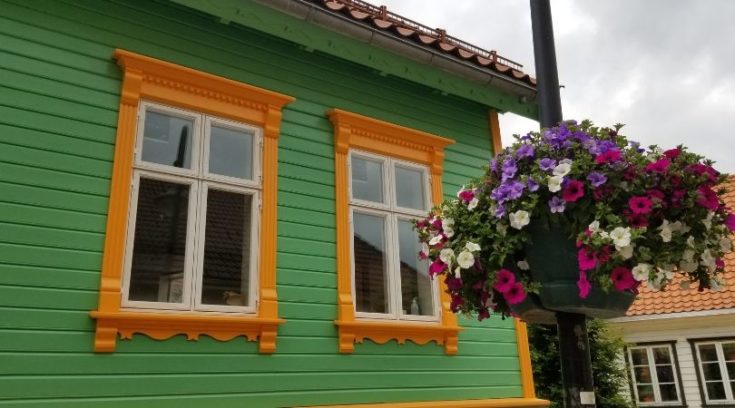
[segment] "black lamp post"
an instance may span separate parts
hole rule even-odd
[[[557,312],[556,317],[560,343],[560,354],[565,408],[595,407],[593,378],[585,314]],[[549,0],[530,0],[535,62],[536,69],[540,124],[542,128],[556,126],[562,119],[562,113],[550,4]]]

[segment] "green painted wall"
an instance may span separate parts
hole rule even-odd
[[[353,355],[337,355],[334,197],[332,127],[324,115],[328,108],[337,107],[456,139],[446,158],[445,191],[450,195],[490,157],[486,107],[455,98],[330,57],[240,27],[221,24],[207,16],[166,2],[108,1],[0,0],[0,406],[137,407],[261,407],[342,403],[508,397],[522,395],[513,323],[495,318],[484,324],[464,319],[458,356],[447,357],[438,345],[360,344]],[[288,322],[280,328],[275,355],[258,355],[256,343],[238,339],[222,343],[206,337],[190,343],[182,336],[159,342],[137,335],[133,341],[119,341],[115,354],[92,353],[94,325],[87,312],[96,309],[121,75],[111,56],[114,48],[123,48],[294,96],[298,99],[284,111],[279,155],[278,288],[281,315]]]

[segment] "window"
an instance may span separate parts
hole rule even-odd
[[[437,321],[439,315],[437,282],[429,278],[428,262],[417,258],[420,247],[417,235],[413,230],[412,219],[424,217],[429,208],[429,181],[426,166],[418,166],[412,163],[353,150],[350,155],[351,184],[352,256],[356,317],[386,319]]]
[[[428,278],[428,264],[417,259],[419,244],[410,220],[424,216],[433,203],[438,203],[442,200],[441,183],[444,148],[453,141],[422,132],[335,109],[329,115],[335,127],[335,161],[337,236],[338,304],[339,350],[344,354],[354,351],[354,344],[367,338],[379,343],[395,339],[401,344],[408,340],[420,344],[432,341],[444,346],[447,354],[456,354],[458,329],[456,318],[448,309],[449,301],[440,282]]]
[[[705,398],[707,403],[735,403],[735,340],[727,340],[725,341],[716,341],[697,343],[695,346],[697,355],[699,375],[704,393]]]
[[[133,195],[127,237],[125,277],[123,289],[123,306],[133,308],[237,312],[255,312],[256,291],[259,205],[261,188],[260,169],[261,129],[208,115],[143,102],[140,107],[133,175]]]
[[[276,242],[277,155],[281,108],[294,98],[123,50],[116,50],[114,56],[124,71],[101,277],[99,307],[90,314],[96,321],[95,352],[115,351],[117,338],[129,339],[137,332],[161,341],[180,333],[192,340],[206,334],[222,341],[240,336],[259,341],[260,353],[274,352],[277,327],[284,322],[278,316],[275,270]]]
[[[640,406],[661,405],[681,405],[680,389],[674,353],[671,345],[665,344],[630,347],[628,353],[633,389],[636,400]]]

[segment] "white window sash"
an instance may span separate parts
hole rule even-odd
[[[656,345],[630,347],[628,350],[628,357],[630,365],[630,371],[633,382],[633,387],[636,403],[640,406],[657,406],[680,405],[682,399],[680,386],[678,378],[677,364],[671,344],[654,344]],[[660,386],[654,355],[653,348],[666,348],[671,362],[671,365],[677,397],[677,401],[662,401]],[[654,402],[641,402],[638,392],[638,380],[635,374],[635,368],[632,355],[633,350],[645,350],[648,361],[647,366],[649,370],[651,378],[651,384],[654,394]],[[641,365],[636,367],[642,367]]]
[[[734,341],[725,340],[727,341],[720,341],[702,342],[696,343],[697,360],[699,365],[698,369],[700,374],[701,382],[701,386],[704,392],[706,402],[714,405],[719,404],[726,404],[735,402],[735,395],[732,390],[730,382],[735,380],[735,378],[730,378],[727,369],[725,356],[724,355],[723,344],[727,343],[731,343]],[[704,346],[705,345],[714,345],[717,356],[717,361],[721,376],[721,380],[717,381],[708,381],[711,383],[722,382],[725,393],[725,399],[711,399],[707,387],[708,382],[704,373],[704,363],[701,356],[700,346]],[[711,364],[712,362],[707,362]]]

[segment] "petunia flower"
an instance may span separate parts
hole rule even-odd
[[[626,227],[616,227],[611,231],[609,236],[613,241],[613,243],[616,247],[616,249],[622,248],[630,245],[631,241],[631,233],[630,228]]]
[[[560,213],[564,212],[565,208],[565,201],[559,197],[558,196],[554,196],[549,200],[548,204],[550,208],[551,213]]]
[[[634,288],[637,284],[633,276],[631,271],[627,268],[622,266],[618,266],[613,269],[611,275],[611,279],[613,283],[615,288],[619,291],[625,291]]]
[[[590,270],[595,268],[597,264],[597,261],[592,252],[586,247],[583,247],[578,250],[578,264],[580,271],[585,271]]]
[[[563,181],[563,177],[561,176],[550,176],[548,179],[547,185],[550,192],[557,192],[561,190],[561,186]]]
[[[539,161],[539,168],[544,171],[551,171],[555,168],[557,164],[556,160],[549,158],[544,158]]]
[[[603,164],[616,162],[620,160],[621,154],[619,149],[615,148],[606,151],[600,154],[595,157],[595,162],[598,164]]]
[[[445,248],[440,251],[439,259],[444,263],[447,264],[447,268],[451,268],[452,263],[455,255],[453,250],[450,248]]]
[[[511,227],[521,230],[525,226],[529,224],[530,220],[530,215],[527,211],[519,210],[509,215],[510,223]]]
[[[426,242],[422,242],[421,247],[421,249],[419,253],[419,258],[422,260],[424,260],[428,258],[429,252],[429,247],[427,243]]]
[[[471,252],[476,252],[481,250],[481,249],[480,245],[477,244],[470,241],[468,241],[465,246],[465,250],[466,249]]]
[[[585,299],[588,297],[591,290],[591,285],[587,277],[587,272],[580,270],[579,278],[577,284],[579,291],[579,298]]]
[[[568,175],[571,170],[571,164],[567,163],[560,163],[554,168],[553,173],[556,176],[562,177]]]
[[[589,173],[587,177],[587,179],[594,188],[596,188],[602,185],[607,182],[607,178],[603,173],[595,171]]]
[[[626,260],[631,258],[633,254],[633,249],[634,249],[632,245],[628,245],[620,248],[616,248],[618,252],[618,253],[623,260]]]
[[[470,251],[466,250],[463,250],[457,257],[457,261],[460,267],[464,269],[468,269],[472,267],[475,263],[475,259],[473,255]]]
[[[504,268],[497,271],[496,276],[496,280],[494,285],[494,289],[501,293],[507,293],[514,284],[516,283],[515,276],[512,272]]]
[[[535,151],[533,146],[529,144],[523,144],[516,152],[516,157],[520,159],[521,158],[533,158],[535,154]]]
[[[429,274],[431,278],[435,275],[440,274],[446,269],[447,265],[439,259],[437,259],[430,265],[429,270]]]
[[[508,304],[512,305],[520,303],[526,298],[526,293],[521,282],[516,282],[503,294]]]
[[[458,192],[457,197],[465,203],[471,202],[470,201],[475,197],[475,193],[474,190],[470,189],[464,189],[464,187]]]
[[[473,197],[469,202],[467,206],[468,211],[472,211],[476,208],[479,203],[479,199],[477,197]]]
[[[562,192],[562,198],[567,202],[575,202],[584,195],[584,184],[580,181],[571,179],[564,188]]]
[[[631,210],[635,215],[646,214],[651,211],[653,205],[652,201],[648,198],[644,196],[634,196],[629,199],[628,203]]]
[[[526,271],[530,269],[530,267],[529,263],[525,260],[522,260],[517,262],[517,265],[519,269],[524,270]]]
[[[527,181],[527,185],[528,189],[530,192],[534,192],[538,190],[540,185],[539,184],[538,182],[531,178],[530,177]]]
[[[643,282],[649,280],[650,273],[652,270],[652,265],[645,263],[640,263],[631,269],[632,274],[635,280],[639,282]]]
[[[701,186],[697,191],[699,195],[697,202],[699,205],[713,211],[719,207],[719,199],[717,195],[710,187],[706,186]]]
[[[649,172],[662,173],[666,172],[671,162],[668,158],[662,158],[654,162],[647,164],[645,168],[645,171]]]
[[[430,239],[429,244],[431,246],[435,246],[442,242],[442,241],[444,237],[442,234],[437,234]]]
[[[682,150],[678,148],[673,148],[675,149],[671,149],[664,151],[664,156],[669,159],[671,160],[675,160],[682,152]]]

